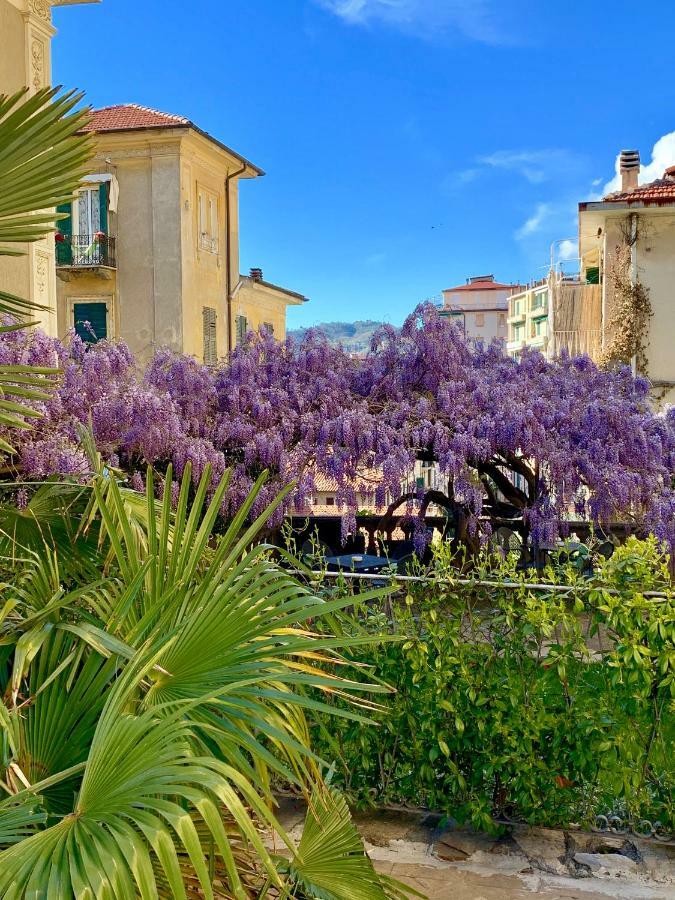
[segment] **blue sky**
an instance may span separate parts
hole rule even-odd
[[[625,0],[559,3],[537,0],[212,0],[105,0],[99,5],[67,7],[53,11],[58,33],[53,45],[54,82],[85,89],[93,106],[134,102],[185,115],[263,168],[267,177],[241,185],[241,267],[262,266],[267,279],[307,294],[312,302],[289,312],[289,327],[326,321],[376,318],[398,324],[417,303],[476,274],[493,272],[499,280],[526,279],[543,275],[551,241],[575,237],[575,203],[601,193],[614,174],[615,156],[622,147],[640,149],[647,177],[657,177],[668,164],[675,164],[675,59],[675,17],[665,0],[639,4]],[[561,252],[574,255],[573,247],[563,244]]]

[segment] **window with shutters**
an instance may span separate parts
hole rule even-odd
[[[267,322],[263,322],[260,330],[262,333],[266,333],[270,335],[274,335],[274,327],[273,323]]]
[[[70,203],[62,204],[57,207],[57,212],[64,216],[57,222],[56,245],[56,263],[60,266],[104,266],[115,267],[115,241],[109,234],[109,186],[105,181],[79,190],[76,198]]]
[[[205,365],[214,366],[217,364],[217,342],[216,319],[216,309],[205,307],[203,309],[203,361]]]
[[[101,301],[73,302],[73,324],[76,334],[85,342],[91,345],[109,337],[108,315],[108,303]]]
[[[243,344],[245,340],[248,327],[247,318],[242,315],[236,316],[236,339],[237,345]]]

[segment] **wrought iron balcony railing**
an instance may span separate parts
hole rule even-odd
[[[116,268],[115,239],[101,232],[91,235],[64,235],[60,233],[55,234],[56,265],[62,267],[94,267],[99,266],[111,268]]]

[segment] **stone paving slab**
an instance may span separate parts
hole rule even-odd
[[[439,829],[439,817],[407,810],[358,813],[354,817],[370,856],[378,870],[410,885],[431,900],[531,900],[538,897],[561,900],[675,900],[675,847],[624,835],[612,835],[521,826],[512,826],[507,834],[497,837],[461,829]],[[296,800],[284,801],[279,812],[282,823],[295,837],[299,837],[304,817],[304,806]]]
[[[570,878],[550,879],[535,875],[512,876],[497,874],[468,872],[451,866],[443,870],[430,870],[421,865],[381,865],[376,863],[377,870],[396,878],[421,892],[430,900],[531,900],[544,897],[548,900],[608,900],[612,898],[624,898],[628,900],[672,900],[673,893],[641,886],[612,884],[604,885],[602,893],[597,891],[597,885],[589,883],[592,879],[582,882],[573,882]]]

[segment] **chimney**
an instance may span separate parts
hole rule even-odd
[[[250,268],[250,276],[253,281],[259,282],[263,282],[263,269],[256,267],[254,268]]]
[[[619,163],[619,169],[621,176],[621,191],[628,192],[635,190],[638,185],[638,177],[640,169],[640,158],[639,151],[635,150],[622,150],[620,154]]]

